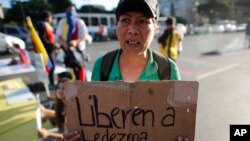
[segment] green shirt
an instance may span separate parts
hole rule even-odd
[[[157,74],[158,66],[157,62],[153,59],[153,55],[151,50],[149,48],[149,58],[146,66],[143,71],[143,72],[140,77],[139,80],[159,80],[158,73]],[[117,53],[113,66],[109,75],[109,81],[116,81],[123,80],[119,65],[120,50],[119,49],[119,53]],[[101,67],[102,61],[104,56],[103,56],[96,60],[92,73],[92,81],[100,81],[101,79]],[[170,79],[173,80],[181,80],[181,77],[177,66],[173,60],[169,59],[171,67],[171,74]]]

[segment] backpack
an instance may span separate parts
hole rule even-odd
[[[171,46],[172,39],[172,35],[173,29],[166,29],[162,35],[158,38],[158,43],[162,44],[165,49],[166,45],[166,40],[170,35],[170,38],[169,45],[167,46]]]
[[[81,59],[81,55],[77,50],[75,47],[70,47],[69,49],[65,50],[65,54],[64,63],[66,66],[67,67],[73,68],[82,66],[81,63],[82,62]]]
[[[168,58],[165,57],[153,51],[153,57],[154,59],[157,63],[159,68],[158,68],[157,72],[160,80],[170,80],[171,72],[171,66]],[[119,49],[112,51],[104,55],[101,65],[101,81],[108,81],[109,75],[113,66],[114,61],[117,53],[118,53]]]

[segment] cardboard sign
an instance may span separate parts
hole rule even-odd
[[[119,82],[80,82],[76,81],[65,86],[67,103],[67,111],[66,109],[68,127],[69,131],[76,130],[80,130],[82,141],[176,141],[177,136],[188,137],[192,141],[194,140],[196,109],[198,90],[198,83],[189,81],[148,81],[131,83]]]

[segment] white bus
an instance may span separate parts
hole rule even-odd
[[[115,14],[101,13],[77,13],[77,16],[83,20],[84,20],[85,23],[87,27],[89,33],[93,38],[95,41],[96,36],[98,33],[101,27],[102,27],[104,31],[103,32],[101,36],[106,37],[104,38],[108,37],[108,30],[114,28],[116,23],[116,18]],[[66,14],[64,13],[53,14],[53,21],[57,26],[58,21],[62,18],[66,17]]]

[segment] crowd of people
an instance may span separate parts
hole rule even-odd
[[[38,24],[37,28],[38,34],[45,48],[53,67],[49,69],[49,74],[48,74],[50,86],[55,87],[55,97],[47,97],[48,101],[52,100],[53,106],[46,109],[44,105],[40,105],[40,109],[43,114],[43,119],[50,119],[50,121],[57,121],[55,122],[50,122],[58,128],[58,132],[51,132],[44,128],[38,129],[38,136],[41,138],[49,140],[49,139],[62,140],[63,136],[62,134],[65,130],[65,103],[65,99],[63,91],[63,87],[64,83],[70,81],[74,78],[76,80],[86,81],[86,68],[87,62],[89,58],[85,52],[86,44],[88,33],[87,27],[82,19],[78,18],[74,4],[70,3],[66,9],[66,17],[60,20],[56,29],[53,29],[52,24],[52,16],[51,12],[46,10],[41,13],[41,19]],[[57,77],[58,78],[56,81],[55,76],[56,56],[59,51],[63,51],[65,55],[63,61],[66,67],[73,70],[73,75],[69,72],[60,73]]]
[[[92,73],[92,81],[121,81],[130,82],[150,80],[181,80],[181,76],[178,67],[175,62],[178,56],[178,45],[181,40],[181,36],[174,30],[174,21],[169,19],[166,21],[167,27],[164,37],[160,37],[163,42],[160,42],[163,55],[157,53],[150,49],[151,43],[158,29],[157,21],[159,16],[159,11],[158,2],[155,0],[137,0],[136,2],[133,0],[120,0],[116,9],[117,27],[116,25],[117,31],[118,41],[120,45],[120,49],[109,52],[95,61]],[[87,30],[85,24],[81,20],[76,18],[75,8],[71,6],[67,8],[66,16],[67,14],[67,19],[62,19],[59,23],[58,29],[55,31],[59,36],[59,43],[65,52],[74,48],[75,52],[79,52],[82,56],[81,42],[86,40],[86,36]],[[64,102],[64,94],[59,90],[65,81],[59,81],[57,86],[55,99],[57,104],[60,99],[62,102],[60,111],[46,110],[42,107],[44,114],[49,113],[50,117],[53,116],[58,118],[64,116],[63,121],[59,120],[57,126],[61,129],[66,125],[61,123],[67,123],[67,118],[65,117],[63,108],[66,106]],[[64,130],[60,130],[60,133],[51,133],[44,129],[40,129],[38,132],[40,137],[61,140],[79,140],[80,136],[77,131],[67,132]],[[79,70],[84,66],[80,66],[73,64],[75,65],[67,65],[74,70],[77,79],[79,79]],[[184,140],[186,141],[189,139],[180,137],[176,139],[180,141]],[[50,41],[52,47],[57,48],[56,44],[52,41]],[[63,29],[66,26],[69,31],[65,33]],[[172,52],[168,53],[170,49]]]
[[[50,11],[43,11],[41,15],[41,19],[37,26],[37,30],[40,38],[46,50],[50,60],[52,63],[52,67],[49,71],[49,81],[51,86],[55,86],[55,80],[54,76],[55,76],[54,72],[56,63],[56,55],[59,50],[63,50],[65,55],[64,62],[65,66],[73,70],[74,74],[74,78],[77,80],[86,81],[87,77],[86,76],[86,68],[88,57],[84,50],[85,50],[86,46],[86,42],[88,34],[87,28],[83,20],[77,17],[76,9],[74,4],[70,3],[66,9],[66,18],[61,19],[55,31],[51,25],[52,23],[52,15]]]
[[[175,63],[181,51],[183,36],[175,27],[175,18],[168,18],[166,21],[166,29],[162,35],[158,39],[159,45],[162,55],[155,52],[150,47],[156,33],[159,29],[158,25],[159,9],[157,0],[137,0],[136,2],[133,0],[120,0],[115,13],[117,21],[116,30],[120,49],[115,50],[107,53],[96,60],[92,72],[92,81],[121,81],[130,82],[152,80],[181,80],[181,76],[177,64]],[[38,25],[38,32],[40,37],[53,64],[55,64],[55,58],[56,50],[60,49],[64,51],[66,55],[64,62],[66,66],[74,70],[75,79],[85,81],[86,77],[85,66],[86,68],[86,56],[84,52],[86,45],[87,36],[88,32],[84,21],[78,18],[74,4],[70,4],[66,10],[66,18],[60,20],[55,32],[51,25],[52,19],[52,14],[48,11],[44,11],[41,17],[41,21]],[[64,76],[59,79],[56,86],[54,102],[54,109],[46,109],[43,105],[40,108],[46,118],[53,118],[57,119],[56,126],[59,128],[58,133],[53,133],[48,131],[44,128],[38,130],[38,134],[40,138],[46,138],[60,140],[79,140],[80,138],[78,131],[66,132],[66,126],[67,120],[64,109],[66,106],[64,94],[62,90],[64,83],[72,80],[72,76],[68,77]],[[54,74],[54,68],[52,68],[49,74],[50,85],[55,85]],[[182,138],[181,136],[176,138],[179,141],[183,140],[188,141],[188,138]],[[56,35],[59,40],[54,40]]]

